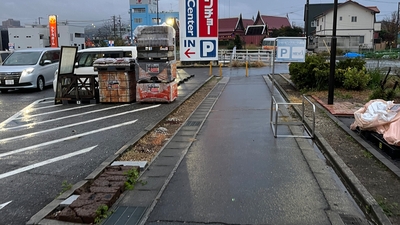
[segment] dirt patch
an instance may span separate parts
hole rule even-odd
[[[214,77],[206,83],[180,106],[154,129],[142,138],[119,158],[118,161],[146,161],[151,162],[165,144],[176,132],[183,124],[186,120],[199,105],[219,81],[220,78]]]
[[[316,116],[316,129],[324,138],[357,177],[363,185],[375,199],[384,211],[393,224],[400,224],[400,179],[349,135],[348,133],[343,130],[333,121],[327,116],[325,112],[317,107]],[[334,102],[349,102],[363,106],[367,102],[371,91],[348,91],[341,89],[335,89]],[[285,91],[289,95],[289,99],[293,100],[300,99],[302,94],[291,85],[284,79],[279,79],[277,75],[275,77],[278,83]],[[308,96],[314,95],[326,103],[328,100],[328,91],[322,91],[320,92],[310,92],[305,94]],[[400,99],[394,99],[397,103]]]

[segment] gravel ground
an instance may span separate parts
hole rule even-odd
[[[393,224],[400,224],[400,179],[355,140],[345,131],[341,128],[327,115],[325,110],[317,106],[316,117],[316,125],[315,130],[320,133],[334,150],[346,164],[383,209],[385,213]],[[334,102],[342,101],[357,102],[363,105],[367,102],[366,98],[367,94],[363,92],[359,93],[354,92],[349,94],[339,94],[334,96]],[[275,76],[274,78],[290,97],[288,99],[299,99],[303,93],[297,90],[284,79]],[[322,93],[313,93],[313,95],[327,96],[327,92]],[[319,103],[313,102],[317,105]]]

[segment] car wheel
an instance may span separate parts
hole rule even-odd
[[[39,91],[43,91],[44,87],[44,78],[40,76],[39,76],[37,80],[37,90]]]
[[[1,89],[1,91],[0,89],[1,93],[7,93],[8,91],[8,89]]]

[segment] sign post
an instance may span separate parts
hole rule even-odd
[[[274,62],[305,62],[306,50],[306,37],[277,37],[276,42],[276,57],[274,61]],[[274,75],[275,66],[275,63],[274,63],[272,69]]]
[[[180,25],[180,61],[209,61],[218,60],[218,0],[180,0],[180,9],[179,13]]]

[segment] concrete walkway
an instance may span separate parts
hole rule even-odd
[[[116,204],[114,214],[103,224],[308,224],[369,224],[363,214],[319,151],[307,139],[283,138],[274,138],[269,122],[271,97],[267,76],[242,76],[224,77],[179,131],[171,140],[140,178],[148,183],[143,186],[137,186],[135,190],[126,192]],[[292,131],[287,127],[279,131],[288,134]]]

